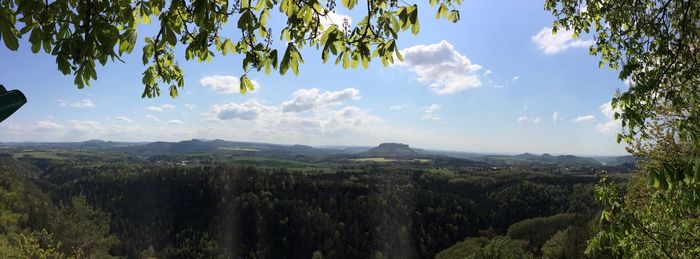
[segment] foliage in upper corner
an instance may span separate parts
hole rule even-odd
[[[555,15],[554,32],[563,29],[574,31],[574,37],[585,33],[592,34],[595,39],[589,53],[600,56],[600,66],[606,66],[619,71],[619,78],[629,85],[628,89],[617,94],[611,102],[615,120],[621,123],[622,131],[618,136],[618,142],[626,141],[629,151],[642,159],[640,169],[627,194],[623,195],[616,185],[603,179],[596,189],[596,197],[603,206],[601,217],[602,231],[588,243],[588,252],[593,253],[603,248],[627,257],[654,258],[658,257],[677,258],[697,258],[700,254],[700,232],[697,219],[700,214],[700,114],[700,55],[700,1],[666,0],[611,1],[603,0],[546,0],[544,7]],[[647,188],[640,187],[641,178],[646,178]]]
[[[80,89],[97,79],[96,61],[105,66],[108,61],[121,60],[122,55],[133,52],[138,37],[137,24],[150,24],[152,18],[157,18],[158,33],[145,37],[142,60],[147,67],[143,73],[142,82],[144,86],[142,97],[160,96],[160,83],[169,85],[169,93],[174,99],[178,94],[178,88],[184,88],[183,71],[176,60],[174,51],[178,45],[183,45],[185,60],[208,61],[217,54],[225,55],[231,53],[243,55],[242,66],[245,73],[252,70],[270,72],[276,70],[283,74],[290,70],[298,75],[299,64],[304,62],[298,49],[309,46],[322,49],[321,56],[324,63],[335,55],[335,64],[342,64],[343,68],[362,66],[366,68],[371,60],[378,57],[385,66],[394,62],[394,56],[402,60],[397,44],[400,32],[410,30],[414,34],[419,33],[418,6],[395,0],[367,0],[366,13],[353,28],[347,21],[331,21],[329,15],[336,10],[336,0],[216,0],[197,1],[191,0],[122,0],[100,1],[57,0],[53,1],[29,0],[2,0],[0,4],[0,38],[8,49],[17,50],[20,46],[18,39],[28,35],[33,53],[41,51],[56,57],[57,68],[65,75],[72,73],[75,77],[74,82]],[[430,6],[437,6],[436,17],[455,22],[459,20],[459,12],[455,7],[463,0],[429,0]],[[287,21],[276,35],[268,21],[275,9]],[[358,0],[342,0],[342,6],[349,10],[358,7]],[[276,49],[272,43],[273,36],[288,43],[285,49]],[[241,80],[241,93],[251,89],[246,80]],[[227,37],[225,31],[234,31],[237,36]]]
[[[573,31],[575,36],[586,33],[594,35],[595,40],[589,53],[600,56],[600,65],[619,70],[619,78],[626,81],[630,87],[625,91],[619,92],[611,102],[615,118],[620,120],[622,131],[618,136],[618,142],[624,141],[632,145],[656,140],[650,137],[650,121],[666,120],[672,123],[678,137],[687,140],[694,152],[667,162],[652,175],[654,181],[663,182],[682,182],[686,177],[696,181],[700,180],[700,120],[700,61],[699,57],[700,37],[700,1],[667,0],[617,1],[593,0],[547,0],[545,6],[556,18],[553,31],[564,29]]]

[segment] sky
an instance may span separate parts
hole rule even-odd
[[[419,5],[420,33],[416,36],[406,33],[400,35],[399,45],[405,61],[384,68],[378,60],[373,60],[368,69],[345,69],[332,63],[322,64],[319,50],[310,47],[301,51],[305,61],[298,76],[250,72],[257,90],[241,95],[238,91],[238,78],[242,72],[240,56],[217,56],[210,62],[184,61],[184,50],[177,48],[178,61],[185,71],[185,86],[175,100],[167,96],[167,86],[161,86],[165,95],[155,98],[142,98],[141,74],[144,70],[139,44],[122,62],[108,64],[97,69],[98,78],[89,88],[77,89],[71,76],[64,76],[57,69],[54,58],[44,53],[32,54],[26,40],[17,52],[0,47],[0,83],[11,89],[19,89],[28,97],[28,103],[12,116],[0,124],[0,141],[82,141],[92,139],[119,141],[176,141],[194,139],[217,139],[287,144],[372,146],[385,142],[402,142],[418,148],[489,153],[534,153],[600,155],[625,154],[624,145],[614,142],[621,125],[613,117],[609,102],[616,90],[626,90],[626,85],[617,78],[617,71],[598,67],[598,57],[587,54],[592,37],[587,34],[572,40],[570,31],[551,34],[552,15],[544,10],[542,1],[464,1],[460,8],[461,20],[455,24],[434,18],[434,9]],[[359,11],[338,10],[333,22],[347,16],[350,21],[359,20]],[[153,31],[152,25],[139,27],[139,42]],[[281,50],[285,43],[276,39]],[[233,31],[235,24],[230,23],[227,28]]]

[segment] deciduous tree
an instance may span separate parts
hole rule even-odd
[[[363,3],[353,0],[342,0],[341,5],[349,11],[360,7],[366,13],[352,26],[346,21],[333,21],[334,14],[338,9],[336,0],[176,0],[171,1],[157,0],[52,0],[8,0],[0,2],[0,37],[8,49],[17,50],[20,45],[19,39],[27,36],[33,53],[42,51],[55,57],[58,68],[63,74],[72,74],[79,89],[97,79],[96,62],[105,65],[132,52],[137,43],[139,24],[147,25],[153,22],[157,29],[155,33],[144,38],[142,61],[147,67],[143,74],[144,89],[142,97],[160,96],[160,83],[168,85],[170,96],[177,97],[179,88],[184,88],[184,74],[177,60],[175,51],[182,44],[186,60],[208,61],[216,55],[232,53],[243,56],[242,62],[243,74],[240,79],[241,94],[254,88],[246,73],[252,70],[269,72],[276,70],[283,75],[290,70],[298,75],[300,64],[304,62],[299,50],[304,47],[314,47],[321,50],[321,58],[324,63],[335,57],[334,62],[346,68],[362,65],[365,69],[373,58],[379,58],[385,66],[394,62],[394,58],[402,59],[397,42],[402,31],[419,32],[418,5],[396,0],[369,0]],[[429,0],[430,6],[437,7],[436,17],[456,22],[460,16],[455,8],[462,0]],[[277,27],[270,23],[274,14],[287,21]],[[273,39],[278,39],[286,44],[273,44]]]

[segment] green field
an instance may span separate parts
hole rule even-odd
[[[361,162],[393,162],[398,160],[392,159],[388,159],[381,157],[374,157],[372,158],[365,158],[351,159],[352,161]]]
[[[47,159],[66,160],[71,158],[67,153],[72,151],[63,150],[59,152],[50,150],[24,150],[13,154],[13,158],[31,157],[32,158]]]
[[[412,162],[429,163],[433,161],[429,159],[416,159],[408,160],[392,159],[381,157],[372,157],[368,158],[365,158],[349,159],[356,162],[377,162],[381,163],[394,162]]]

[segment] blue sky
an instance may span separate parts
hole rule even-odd
[[[617,71],[598,67],[598,58],[588,55],[589,35],[575,40],[565,31],[552,36],[549,32],[553,18],[543,7],[542,1],[466,1],[460,8],[461,20],[456,24],[434,19],[434,10],[420,5],[421,32],[416,36],[401,34],[400,45],[406,61],[386,68],[377,60],[367,69],[346,70],[332,64],[321,64],[319,50],[306,48],[301,52],[306,62],[301,66],[299,76],[257,73],[248,74],[258,87],[255,92],[239,95],[237,79],[242,73],[240,56],[218,56],[208,63],[184,61],[183,52],[179,50],[180,62],[185,71],[185,88],[175,100],[167,96],[151,99],[142,99],[140,47],[124,59],[127,63],[113,63],[98,69],[98,80],[90,87],[79,90],[73,85],[71,76],[63,76],[56,68],[54,58],[45,54],[32,54],[25,43],[16,53],[0,47],[0,82],[10,89],[21,89],[30,102],[0,125],[0,141],[79,141],[93,139],[124,141],[174,141],[198,138],[318,145],[376,145],[382,142],[400,142],[423,148],[480,152],[516,153],[525,152],[563,154],[624,154],[624,146],[614,142],[619,123],[611,120],[612,112],[607,104],[616,90],[627,87],[617,77]],[[144,26],[140,31],[139,41],[152,30]]]

